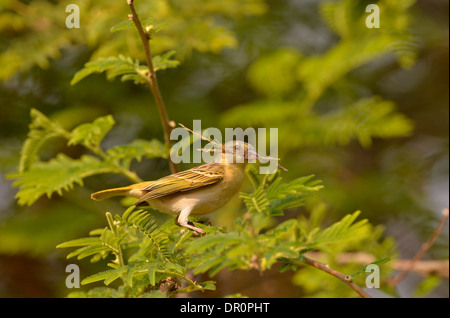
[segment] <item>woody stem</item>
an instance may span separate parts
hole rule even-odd
[[[163,128],[165,143],[170,149],[172,142],[170,139],[170,134],[173,128],[169,119],[167,113],[163,99],[160,91],[156,74],[153,64],[152,59],[151,49],[149,44],[150,36],[143,28],[138,15],[136,12],[134,5],[134,0],[126,0],[129,6],[131,11],[129,17],[134,23],[136,27],[140,37],[144,49],[146,60],[147,65],[149,69],[149,73],[147,77],[147,82],[148,86],[152,93],[159,111],[159,113]],[[170,166],[172,173],[178,172],[178,166],[169,159]]]

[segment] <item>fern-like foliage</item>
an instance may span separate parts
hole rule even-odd
[[[307,145],[346,145],[355,140],[365,147],[370,146],[374,138],[393,138],[409,136],[413,129],[412,121],[397,111],[395,103],[377,96],[372,92],[360,93],[356,83],[349,88],[347,83],[354,81],[354,76],[366,66],[384,57],[394,57],[401,67],[408,68],[414,65],[419,47],[419,41],[409,26],[411,18],[410,8],[415,1],[407,1],[385,0],[376,2],[382,13],[382,27],[378,29],[368,29],[365,24],[366,15],[364,2],[351,0],[321,2],[319,7],[323,21],[340,39],[335,45],[322,54],[306,55],[293,48],[281,48],[260,56],[249,66],[247,79],[250,85],[258,93],[262,95],[261,99],[238,105],[228,110],[222,120],[223,126],[255,126],[278,127],[281,149],[295,149]],[[317,106],[328,105],[321,109]]]
[[[195,291],[214,290],[216,286],[214,281],[197,282],[187,275],[191,271],[195,274],[207,273],[212,278],[225,268],[232,270],[256,270],[263,272],[278,264],[280,273],[289,270],[297,271],[298,267],[304,260],[304,254],[314,251],[323,251],[329,253],[340,250],[348,244],[362,243],[371,235],[376,235],[367,220],[358,220],[360,211],[345,216],[337,222],[325,227],[321,225],[324,208],[314,209],[309,218],[305,217],[292,218],[280,222],[278,218],[287,209],[297,209],[306,204],[308,198],[321,189],[320,181],[314,180],[312,176],[303,177],[284,183],[278,174],[259,176],[255,168],[247,168],[247,174],[254,186],[253,193],[241,193],[245,206],[243,217],[235,220],[233,228],[229,230],[225,228],[206,225],[198,222],[196,218],[191,218],[195,225],[202,228],[207,234],[201,237],[194,237],[189,229],[181,229],[170,220],[162,224],[152,217],[152,212],[147,210],[137,210],[134,205],[121,214],[114,217],[106,212],[109,227],[92,231],[90,237],[74,240],[60,244],[59,248],[77,248],[66,256],[81,258],[91,257],[91,261],[106,261],[109,268],[82,279],[84,285],[102,281],[106,287],[92,289],[92,291],[71,293],[70,297],[91,297],[111,295],[115,297],[170,297],[180,293],[187,293]],[[380,265],[387,261],[389,244],[383,250],[385,260],[380,259],[376,264]],[[362,272],[362,268],[354,272],[356,279]]]
[[[132,58],[121,55],[114,57],[101,58],[97,60],[91,61],[85,64],[84,68],[80,70],[76,73],[71,81],[71,85],[74,85],[86,77],[94,73],[101,73],[106,72],[107,79],[110,80],[120,76],[122,81],[132,81],[136,84],[147,84],[149,71],[148,66],[139,64],[141,63],[137,60],[133,60]],[[153,59],[154,70],[157,71],[176,67],[180,64],[178,61],[171,59],[175,53],[175,51],[169,51],[162,55],[155,56]]]
[[[8,176],[18,180],[12,185],[21,189],[16,196],[20,205],[31,205],[43,195],[50,197],[54,192],[62,196],[64,191],[72,190],[76,184],[83,186],[83,179],[96,174],[107,173],[113,173],[115,168],[106,163],[101,161],[95,157],[88,155],[84,155],[79,159],[73,159],[63,154],[59,154],[55,157],[47,162],[40,162],[36,163],[30,168],[23,173],[11,174]]]
[[[99,73],[106,72],[107,78],[109,79],[113,79],[118,76],[121,76],[121,81],[132,80],[136,83],[145,83],[146,74],[148,74],[148,67],[144,65],[140,65],[139,61],[121,55],[117,57],[109,57],[100,59],[86,63],[83,69],[82,69],[76,73],[71,81],[71,85],[74,85],[86,77],[94,73]]]
[[[100,117],[95,120],[91,123],[82,124],[77,127],[71,131],[70,136],[68,143],[69,146],[81,144],[85,146],[86,148],[91,149],[99,147],[102,140],[115,124],[114,118],[110,115],[108,116]]]
[[[241,193],[241,197],[244,201],[249,211],[254,212],[263,213],[268,216],[273,215],[282,215],[285,209],[302,206],[306,198],[312,193],[319,190],[323,186],[319,185],[320,181],[308,182],[315,176],[311,175],[306,177],[299,178],[289,183],[281,184],[281,178],[265,177],[253,193],[249,194]],[[252,174],[254,179],[257,172],[252,166],[248,166],[247,173]]]
[[[167,234],[160,230],[159,229],[159,225],[151,216],[147,211],[141,210],[130,212],[133,210],[130,209],[125,212],[121,218],[119,217],[116,219],[121,225],[126,226],[131,226],[135,228],[140,232],[144,234],[147,238],[157,250],[160,255],[167,260],[169,260],[171,256],[168,244],[169,240]]]
[[[285,209],[298,207],[303,205],[307,196],[321,188],[317,180],[311,182],[312,176],[297,179],[289,183],[281,183],[281,179],[277,174],[260,178],[255,178],[255,171],[251,167],[246,171],[256,183],[255,191],[250,194],[241,194],[247,208],[247,217],[243,220],[238,218],[235,222],[235,230],[225,233],[218,231],[197,239],[187,247],[186,253],[193,256],[190,266],[194,268],[195,273],[208,272],[212,277],[225,267],[232,269],[255,269],[263,271],[268,269],[281,258],[295,258],[299,256],[299,252],[306,247],[305,243],[296,239],[297,225],[295,220],[289,220],[274,227],[274,216],[282,215]]]
[[[323,114],[309,113],[299,117],[299,106],[290,102],[270,101],[260,101],[239,106],[226,114],[223,119],[224,125],[265,126],[274,126],[279,127],[278,131],[280,143],[283,149],[294,149],[301,146],[310,145],[348,145],[351,141],[356,139],[362,146],[367,147],[371,145],[374,138],[390,138],[410,136],[414,127],[412,121],[402,114],[396,111],[396,106],[392,101],[384,100],[378,97],[364,98],[344,107],[335,109]],[[279,109],[281,112],[273,113],[274,108]],[[288,122],[286,118],[292,118]]]
[[[91,231],[90,236],[59,244],[57,248],[75,248],[66,257],[107,263],[104,270],[83,279],[82,285],[101,282],[106,286],[85,292],[75,292],[72,296],[105,297],[165,297],[197,291],[215,290],[215,281],[194,281],[189,273],[216,275],[223,269],[267,271],[278,263],[280,272],[297,269],[304,259],[304,254],[314,251],[326,252],[328,256],[334,253],[372,242],[372,235],[379,239],[381,231],[375,229],[364,219],[358,221],[360,211],[350,214],[325,227],[321,222],[325,208],[316,208],[307,216],[308,199],[323,187],[312,175],[284,182],[278,173],[261,177],[250,165],[246,171],[254,187],[252,193],[241,193],[243,214],[235,220],[231,229],[205,225],[195,219],[190,220],[205,231],[205,236],[195,237],[190,230],[173,225],[173,220],[162,223],[153,218],[150,210],[138,210],[133,206],[119,216],[106,212],[107,227]],[[412,123],[396,111],[394,103],[374,96],[369,97],[355,94],[350,98],[335,95],[332,88],[349,80],[349,74],[381,57],[392,53],[403,67],[409,67],[414,63],[417,44],[409,34],[407,19],[409,6],[396,0],[382,0],[378,2],[388,13],[384,22],[390,32],[370,31],[357,26],[365,19],[359,12],[359,4],[349,0],[326,3],[320,8],[324,21],[339,36],[339,43],[321,55],[304,56],[295,49],[284,48],[260,57],[250,66],[247,79],[256,92],[264,96],[261,100],[232,108],[223,118],[224,126],[259,125],[280,127],[279,135],[285,149],[312,144],[347,144],[355,138],[364,146],[369,146],[374,138],[388,138],[410,135]],[[112,116],[99,117],[91,123],[85,123],[69,130],[32,108],[30,130],[22,149],[18,172],[10,175],[18,189],[17,197],[20,205],[31,205],[43,196],[61,195],[83,184],[85,178],[102,173],[121,174],[134,183],[142,180],[129,169],[132,161],[144,158],[167,158],[169,150],[158,140],[137,140],[103,150],[102,141],[115,124]],[[176,67],[174,44],[182,57],[194,49],[205,52],[218,52],[223,48],[236,46],[237,42],[231,31],[216,22],[216,15],[230,17],[261,14],[267,10],[263,0],[235,0],[224,2],[196,0],[192,1],[174,1],[147,2],[143,7],[173,20],[169,24],[149,19],[143,21],[144,30],[150,37],[160,30],[180,34],[184,41],[162,40],[153,59],[155,71]],[[0,72],[0,79],[8,78],[15,72],[37,64],[45,68],[50,57],[57,57],[59,48],[70,42],[72,34],[57,31],[35,39],[23,35],[22,43],[16,42],[0,53],[0,63],[5,66]],[[117,54],[116,50],[126,42],[121,39],[101,46],[86,65],[72,77],[72,86],[93,73],[105,73],[108,80],[118,78],[138,84],[148,84],[150,70],[137,59]],[[39,153],[52,138],[64,138],[69,146],[83,146],[88,153],[76,159],[60,153],[47,161],[40,160]],[[29,17],[37,25],[36,16],[59,4],[44,4],[40,1],[29,1],[36,9],[31,18],[25,10],[23,19],[16,16],[17,28],[25,33]],[[376,255],[380,266],[390,255],[390,242],[377,245]],[[328,94],[338,97],[336,106],[321,111],[314,108]],[[25,54],[23,66],[15,62],[18,53],[31,46],[37,48],[40,54]],[[113,26],[109,31],[124,35],[132,25],[129,20]],[[81,32],[93,42],[104,37],[85,26]],[[204,18],[191,23],[187,18],[196,9]],[[287,209],[298,214],[295,218],[281,219]],[[97,4],[87,2],[83,6],[95,8]],[[364,269],[353,271],[357,278]],[[15,1],[11,1],[10,10],[14,9]],[[103,20],[96,17],[90,24]],[[169,17],[164,10],[173,11]],[[9,21],[15,20],[6,14]]]
[[[30,113],[31,119],[31,124],[29,125],[30,131],[29,129],[28,137],[22,146],[21,155],[19,163],[19,172],[21,173],[28,169],[33,163],[39,160],[38,152],[41,147],[52,138],[61,137],[67,137],[67,132],[59,125],[51,120],[36,109],[31,109]]]
[[[87,45],[92,48],[92,61],[111,56],[117,56],[117,52],[131,52],[141,60],[145,59],[142,50],[138,49],[140,40],[137,33],[128,21],[119,22],[130,13],[126,1],[113,2],[105,0],[92,1],[88,0],[77,4],[81,12],[83,26],[75,32],[65,27],[60,27],[67,17],[66,9],[67,3],[57,1],[51,3],[34,0],[27,2],[27,10],[22,10],[21,1],[14,0],[2,3],[0,32],[5,39],[13,31],[15,35],[8,44],[0,49],[0,80],[7,80],[16,73],[26,71],[35,65],[44,68],[49,67],[50,61],[62,58],[61,50],[71,45]],[[225,3],[200,0],[191,1],[187,4],[165,0],[157,2],[139,2],[139,11],[151,14],[152,19],[142,19],[144,30],[151,36],[158,32],[158,40],[151,44],[154,57],[176,49],[183,59],[194,51],[219,53],[223,49],[237,46],[236,34],[224,20],[241,18],[263,14],[268,8],[264,0],[229,1]],[[46,24],[42,26],[42,17],[46,18]],[[115,33],[111,38],[111,31],[123,31]]]
[[[68,254],[66,258],[77,257],[79,260],[90,256],[93,263],[107,258],[113,254],[113,260],[108,263],[109,269],[97,273],[83,279],[81,283],[85,285],[101,281],[107,286],[121,278],[124,288],[115,291],[123,296],[142,297],[164,297],[168,295],[158,292],[158,284],[170,278],[186,281],[189,286],[184,289],[173,289],[177,293],[211,289],[215,288],[214,282],[207,281],[200,283],[195,282],[188,278],[184,260],[178,255],[176,250],[170,247],[168,233],[160,229],[161,224],[157,223],[148,211],[138,210],[133,206],[124,212],[122,216],[117,215],[114,219],[110,213],[106,213],[109,226],[103,229],[95,230],[89,233],[93,236],[73,240],[59,244],[56,248],[68,248],[77,247],[77,249]],[[124,257],[125,253],[130,255],[126,262]],[[186,235],[179,235],[179,238],[186,238]],[[111,289],[101,289],[105,292]],[[76,294],[78,298],[82,294]]]
[[[132,160],[140,160],[144,157],[149,158],[167,158],[169,152],[162,143],[155,139],[150,141],[139,139],[125,145],[119,145],[105,151],[101,148],[101,142],[105,136],[115,124],[114,119],[110,116],[99,117],[91,123],[82,124],[69,131],[65,129],[35,109],[31,109],[32,122],[30,126],[30,131],[22,149],[18,172],[9,174],[8,178],[15,179],[14,186],[20,188],[16,196],[20,205],[31,205],[44,195],[49,197],[53,194],[63,195],[63,191],[70,191],[77,185],[82,186],[85,178],[99,174],[110,173],[121,174],[135,182],[141,181],[138,176],[128,170]],[[94,154],[84,154],[79,159],[73,159],[62,153],[47,161],[40,160],[39,151],[49,141],[56,137],[66,139],[68,146],[81,145]]]
[[[312,230],[308,235],[307,239],[308,247],[312,247],[317,248],[323,246],[329,245],[331,243],[335,243],[350,239],[353,237],[358,235],[358,231],[362,230],[367,221],[366,219],[361,220],[355,223],[355,221],[360,214],[360,210],[352,214],[348,215],[347,214],[344,218],[330,226],[322,230],[316,229]]]
[[[357,212],[345,216],[339,221],[325,228],[305,226],[308,222],[302,219],[290,219],[277,224],[275,217],[283,214],[284,209],[301,207],[307,197],[321,188],[320,181],[312,180],[313,176],[299,178],[288,183],[282,183],[281,177],[266,176],[258,180],[256,190],[250,194],[241,194],[247,208],[246,218],[234,221],[235,229],[226,233],[216,231],[205,236],[197,239],[186,246],[186,254],[192,257],[189,266],[193,268],[195,273],[202,273],[207,272],[212,277],[224,268],[246,270],[255,269],[261,271],[269,270],[276,263],[284,264],[278,269],[282,272],[290,269],[297,270],[296,262],[302,262],[302,254],[315,250],[329,251],[344,242],[357,240],[365,236],[370,230],[366,220],[356,221],[361,212]],[[248,174],[253,174],[252,168],[247,170]],[[319,218],[312,216],[312,218],[318,220]]]

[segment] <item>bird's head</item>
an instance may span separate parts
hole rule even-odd
[[[259,160],[260,158],[259,154],[256,151],[253,146],[245,142],[241,141],[229,141],[223,146],[222,151],[222,161],[230,163],[246,163],[252,161]]]
[[[222,150],[220,154],[218,154],[215,161],[218,162],[229,163],[246,164],[249,162],[254,162],[264,160],[274,160],[278,162],[279,158],[269,157],[258,154],[252,145],[242,141],[229,141],[222,146]],[[288,170],[277,163],[278,168],[286,171]]]

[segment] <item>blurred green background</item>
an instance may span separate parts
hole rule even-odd
[[[313,173],[325,187],[318,196],[327,206],[327,221],[332,222],[357,209],[375,225],[384,225],[385,235],[395,238],[400,258],[411,258],[432,233],[449,201],[449,151],[448,0],[325,1],[311,0],[136,0],[136,8],[142,19],[150,17],[157,23],[168,23],[150,42],[155,55],[174,49],[181,66],[157,73],[170,119],[190,127],[194,119],[202,119],[202,128],[213,127],[275,127],[279,129],[279,155],[288,171],[286,180]],[[91,202],[89,195],[92,191],[128,183],[123,177],[103,175],[90,178],[62,197],[41,198],[31,207],[19,207],[14,198],[16,191],[7,175],[17,170],[21,147],[27,135],[31,108],[35,108],[69,129],[102,115],[112,114],[117,124],[103,142],[104,149],[139,138],[164,140],[156,106],[148,89],[129,82],[108,81],[103,74],[90,76],[74,86],[70,85],[71,77],[91,59],[121,54],[145,61],[135,29],[111,33],[111,26],[127,19],[129,9],[125,0],[30,1],[0,0],[0,297],[65,297],[69,291],[64,285],[66,260],[64,251],[54,249],[58,243],[85,235],[93,228],[105,226],[104,212],[106,205]],[[308,291],[292,283],[292,273],[261,278],[256,274],[226,272],[217,278],[222,294],[239,293],[255,297],[296,297],[311,296]],[[170,173],[167,161],[160,159],[133,163],[133,168],[142,179],[154,179]],[[56,139],[39,153],[44,161],[59,151],[78,159],[83,153],[84,147],[70,147]],[[427,259],[448,259],[448,224],[427,255]],[[380,5],[381,29],[368,29],[365,24],[367,4]],[[65,8],[70,2],[80,6],[80,29],[67,29]],[[401,296],[410,297],[423,278],[413,273],[397,287]],[[428,297],[448,297],[448,278],[440,280]],[[210,216],[213,223],[231,224],[233,215],[225,210]],[[80,261],[82,277],[99,270],[96,264]]]

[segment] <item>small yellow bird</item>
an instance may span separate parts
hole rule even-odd
[[[134,205],[148,205],[162,212],[178,215],[178,225],[191,229],[203,235],[203,230],[188,223],[188,215],[203,215],[214,211],[226,204],[240,189],[245,177],[245,167],[249,160],[259,160],[260,156],[252,146],[242,141],[229,141],[215,157],[212,163],[205,164],[188,170],[172,174],[157,180],[138,183],[123,187],[104,190],[92,194],[91,198],[95,200],[101,200],[116,196],[129,196],[138,198]]]

